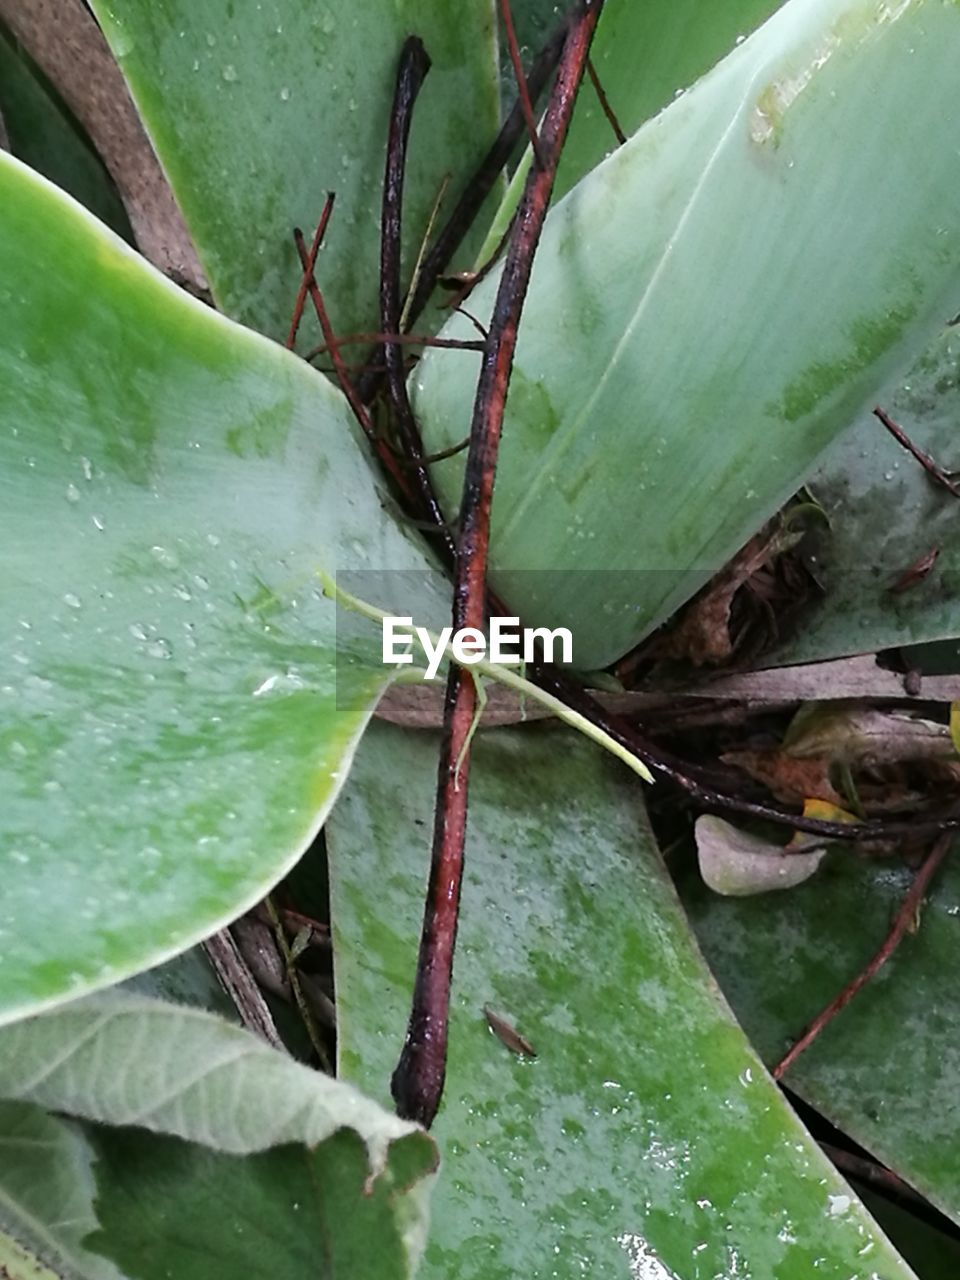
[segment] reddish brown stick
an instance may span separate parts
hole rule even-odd
[[[406,324],[411,327],[422,312],[440,277],[476,219],[477,213],[499,180],[525,126],[519,99],[507,114],[498,135],[459,197],[446,223],[425,255],[407,309]],[[533,102],[540,96],[559,58],[567,26],[566,18],[553,32],[534,62],[527,80],[528,95]],[[373,397],[384,370],[376,352],[373,358],[374,369],[360,384],[361,397],[368,403]]]
[[[850,1002],[867,983],[873,978],[894,952],[906,933],[914,926],[925,894],[936,872],[943,861],[953,842],[953,836],[945,834],[940,836],[917,873],[898,911],[892,927],[882,945],[865,967],[814,1019],[802,1035],[771,1072],[773,1078],[778,1081],[822,1031]]]
[[[482,341],[458,339],[447,339],[421,334],[370,332],[337,335],[337,345],[341,348],[345,346],[373,343],[387,345],[410,345],[451,349],[481,351],[485,349]],[[324,343],[312,348],[304,358],[308,361],[328,353],[328,346]]]
[[[378,438],[373,422],[351,379],[328,315],[322,293],[309,266],[309,257],[302,232],[297,227],[294,231],[294,238],[309,292],[339,383],[357,421],[384,467],[408,500],[412,497],[409,479],[395,456],[383,440]]]
[[[532,169],[517,213],[515,234],[504,265],[477,388],[461,509],[461,528],[455,576],[453,628],[484,627],[489,523],[498,448],[520,317],[560,154],[603,0],[581,0],[573,9],[555,86],[544,119],[541,137],[548,165]],[[450,987],[462,877],[470,761],[469,736],[476,708],[476,688],[472,679],[451,663],[448,679],[430,874],[412,1006],[405,1043],[390,1085],[400,1114],[430,1126],[440,1101],[445,1075]]]
[[[310,282],[313,279],[317,258],[333,208],[335,200],[335,193],[329,192],[313,240],[306,264],[301,257],[302,273],[286,343],[287,348],[292,350],[295,345],[297,334],[302,317]]]
[[[510,0],[500,0],[500,7],[509,54],[518,88],[518,98],[526,127],[537,164],[540,169],[546,168],[546,161],[538,134],[537,127],[513,22]]]
[[[900,445],[912,455],[928,473],[934,481],[954,496],[960,499],[960,489],[934,460],[914,443],[905,432],[880,406],[874,408],[873,413]]]
[[[588,60],[587,71],[601,107],[617,139],[619,145],[623,145],[627,140],[626,136],[620,125],[619,121],[610,104],[594,66],[592,60]]]

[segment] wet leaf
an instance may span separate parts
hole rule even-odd
[[[773,649],[766,661],[791,663],[902,646],[960,636],[960,576],[960,506],[889,435],[868,410],[855,415],[849,431],[829,449],[810,484],[829,517],[829,528],[811,549],[824,595],[806,610],[793,634]],[[956,445],[956,424],[960,406],[960,332],[950,328],[943,330],[909,370],[888,380],[875,396],[918,444],[949,471],[960,463]],[[933,545],[941,550],[930,572],[906,591],[892,594],[888,589],[906,569],[928,554]],[[944,306],[941,323],[952,313]]]
[[[544,1280],[581,1274],[619,1280],[642,1277],[803,1276],[813,1269],[844,1278],[861,1274],[864,1258],[883,1280],[909,1275],[790,1112],[716,994],[639,812],[643,794],[593,749],[555,728],[536,726],[478,736],[472,774],[467,864],[454,979],[450,1050],[445,1096],[433,1130],[444,1157],[423,1273],[426,1280]],[[342,1073],[386,1101],[389,1077],[402,1044],[416,960],[436,773],[437,737],[373,724],[328,827]],[[538,1055],[534,1060],[505,1052],[477,1013],[483,1003],[516,1014]]]
[[[955,849],[933,883],[916,933],[906,935],[880,972],[821,1033],[788,1071],[783,1082],[955,1220],[960,1222],[960,1113],[957,1108],[958,1064],[954,1049],[960,1015],[955,976],[956,939],[960,914],[960,868]],[[692,863],[680,879],[681,892],[704,953],[746,1031],[769,1065],[777,1061],[813,1017],[861,971],[885,938],[913,874],[898,861],[859,859],[847,852],[826,860],[816,879],[787,893],[762,899],[722,899],[704,889]]]
[[[577,666],[603,667],[674,610],[726,562],[803,481],[821,454],[894,372],[923,350],[960,291],[960,215],[955,138],[941,106],[953,83],[960,40],[960,10],[953,4],[866,8],[857,0],[792,0],[700,82],[588,175],[549,216],[534,271],[513,372],[494,507],[493,583],[526,621],[571,626]],[[428,352],[414,377],[428,449],[436,451],[463,439],[478,361],[468,352]],[[459,501],[462,459],[435,468],[449,509]],[[471,296],[471,310],[484,320],[498,281],[492,277]],[[468,337],[469,324],[457,316],[446,335]],[[880,189],[896,189],[896,200],[877,200]]]
[[[347,8],[330,0],[266,0],[257,7],[226,0],[95,0],[93,6],[132,92],[189,227],[218,305],[236,319],[276,338],[285,338],[300,271],[291,235],[294,226],[315,227],[328,190],[338,195],[317,272],[337,333],[378,329],[379,211],[389,113],[400,49],[407,34],[420,34],[434,63],[416,106],[404,206],[405,279],[410,271],[443,177],[450,172],[463,182],[497,131],[497,105],[492,8],[488,5],[451,6],[441,0],[356,0]],[[303,328],[304,349],[321,338],[309,316]]]
[[[109,983],[185,949],[260,899],[308,845],[346,772],[358,736],[385,681],[378,645],[337,655],[335,607],[321,595],[317,567],[426,568],[428,564],[384,509],[339,393],[300,361],[184,296],[66,197],[12,159],[0,154],[0,253],[5,320],[0,335],[0,542],[4,549],[3,628],[0,634],[0,836],[5,852],[4,895],[0,913],[0,1022]],[[380,587],[423,604],[430,591],[427,575],[383,574]]]

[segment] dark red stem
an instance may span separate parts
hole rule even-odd
[[[329,192],[305,263],[301,257],[302,274],[286,343],[288,350],[294,348],[311,280],[313,279],[317,258],[333,208],[336,194]]]
[[[953,836],[944,834],[940,836],[917,873],[898,911],[892,927],[880,948],[863,969],[813,1020],[801,1036],[771,1072],[774,1079],[778,1081],[824,1029],[877,973],[894,952],[906,933],[915,927],[924,896],[935,874],[951,847]]]
[[[500,8],[508,50],[518,89],[518,101],[537,164],[542,169],[546,167],[546,161],[541,146],[518,43],[513,22],[510,0],[500,0]]]
[[[560,155],[603,0],[581,0],[573,9],[555,84],[540,133],[547,165],[531,170],[517,214],[515,232],[502,273],[478,383],[464,483],[454,591],[453,627],[483,627],[485,621],[486,573],[490,515],[499,442],[520,317]],[[476,708],[476,688],[472,678],[451,664],[448,679],[430,874],[412,1007],[405,1043],[390,1085],[400,1114],[430,1126],[439,1105],[445,1077],[450,989],[462,878],[470,763],[469,736]]]

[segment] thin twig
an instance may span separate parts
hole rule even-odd
[[[916,459],[933,480],[956,498],[960,499],[960,489],[934,460],[914,443],[905,432],[880,406],[874,408],[873,413],[899,444]]]
[[[899,1201],[904,1201],[933,1213],[937,1213],[934,1207],[919,1193],[894,1172],[876,1161],[822,1141],[818,1144],[838,1170]]]
[[[505,118],[496,138],[467,183],[433,245],[423,258],[420,274],[406,305],[407,323],[411,327],[421,314],[442,275],[476,219],[478,213],[498,182],[525,128],[521,106],[518,99]],[[567,30],[565,17],[551,34],[533,64],[527,79],[528,96],[534,103],[544,90],[560,56]],[[374,368],[358,385],[363,401],[370,401],[384,372],[382,358],[377,354],[370,359]]]
[[[407,146],[414,105],[422,83],[430,68],[431,63],[421,40],[410,36],[404,44],[399,63],[388,138],[381,215],[380,298],[380,328],[385,333],[394,333],[400,330],[402,209]],[[434,523],[450,557],[456,553],[452,536],[444,527],[443,515],[428,472],[422,462],[423,447],[419,429],[408,397],[402,352],[396,344],[387,342],[382,349],[396,432],[412,474],[413,486],[418,499],[418,514]]]
[[[307,286],[324,338],[325,343],[342,389],[354,415],[369,440],[375,441],[376,433],[367,409],[359,397],[344,364],[337,339],[332,327],[322,294],[309,263],[309,255],[300,228],[294,228],[294,238]]]
[[[450,458],[457,455],[465,450],[469,447],[469,437],[463,438],[463,440],[456,444],[430,454],[425,454],[420,457],[419,462],[425,465],[431,465]],[[409,465],[406,459],[402,460],[404,465]]]
[[[506,37],[508,50],[518,89],[518,100],[537,165],[542,171],[546,166],[546,161],[541,145],[525,75],[523,69],[521,56],[513,22],[510,0],[500,0],[500,9]]]
[[[283,923],[271,896],[267,895],[264,902],[279,952],[283,960],[290,989],[311,1045],[324,1072],[331,1074],[331,1066],[329,1056],[318,1029],[311,1009],[301,987],[295,959],[292,953]]]
[[[915,930],[924,896],[935,874],[953,844],[953,837],[945,834],[940,836],[917,873],[897,913],[892,927],[880,948],[864,968],[813,1020],[801,1036],[770,1073],[778,1081],[822,1031],[876,974],[891,956],[907,932]]]
[[[460,273],[459,276],[443,278],[441,282],[455,291],[450,299],[442,305],[454,311],[462,311],[462,304],[498,263],[511,239],[515,224],[515,213],[505,227],[496,245],[485,261],[476,270]]]
[[[398,328],[406,331],[410,321],[410,309],[422,272],[424,260],[445,195],[452,176],[447,172],[442,180],[422,237],[411,277],[410,283],[401,313]]]
[[[410,334],[395,332],[370,332],[337,335],[337,345],[341,348],[345,346],[376,343],[386,346],[420,346],[462,350],[480,351],[484,350],[484,342],[476,340],[453,339],[421,334]],[[329,349],[325,342],[311,349],[304,357],[309,362],[327,353]]]
[[[611,106],[595,69],[593,62],[589,60],[587,66],[587,71],[592,84],[602,109],[615,134],[618,144],[622,145],[628,140],[622,129],[618,119]]]
[[[293,350],[302,316],[311,278],[313,280],[317,258],[333,208],[335,200],[335,193],[329,191],[310,249],[307,263],[302,265],[302,273],[286,343],[288,349]]]
[[[541,136],[548,165],[530,172],[516,219],[516,230],[503,270],[478,383],[464,483],[453,605],[453,628],[483,627],[486,611],[486,571],[490,513],[498,448],[520,317],[560,155],[603,0],[581,0],[572,11],[554,91],[546,111]],[[439,1105],[445,1076],[450,986],[462,879],[470,760],[469,743],[477,705],[477,684],[453,663],[448,679],[430,874],[412,1006],[405,1043],[390,1085],[399,1113],[429,1126]]]
[[[371,417],[350,376],[329,318],[321,291],[309,266],[309,255],[301,232],[297,227],[294,231],[294,238],[309,292],[337,378],[352,411],[357,421],[385,469],[393,479],[402,494],[410,501],[413,497],[409,480],[386,443],[378,437]]]
[[[894,821],[884,820],[850,824],[809,817],[719,791],[697,778],[697,768],[650,741],[641,731],[620,716],[607,710],[566,672],[546,664],[532,664],[529,677],[571,707],[639,758],[656,776],[679,787],[705,808],[736,812],[839,842],[860,844],[898,840],[960,829],[960,816],[955,807],[939,815],[914,814]],[[792,849],[788,845],[782,852],[789,856]]]
[[[224,929],[204,941],[202,945],[221,985],[233,1003],[244,1026],[275,1048],[285,1053],[286,1049],[277,1030],[266,1001],[228,929]]]

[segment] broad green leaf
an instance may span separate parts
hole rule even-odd
[[[426,567],[426,561],[385,510],[340,394],[299,360],[185,297],[67,198],[9,157],[0,157],[0,303],[0,541],[3,551],[0,645],[0,838],[5,876],[0,921],[0,1022],[119,979],[184,949],[251,905],[293,864],[314,834],[344,776],[357,738],[385,680],[379,653],[347,653],[336,670],[335,606],[321,596],[316,570],[372,565],[380,569]],[[422,573],[406,594],[430,595]]]
[[[813,568],[824,591],[802,618],[795,634],[768,656],[771,662],[792,663],[960,636],[960,531],[957,499],[933,483],[918,462],[895,441],[867,409],[831,448],[809,484],[829,519],[829,529],[817,539]],[[916,444],[934,458],[948,473],[960,464],[956,428],[960,404],[960,331],[948,327],[905,375],[893,380],[875,397]],[[940,550],[930,573],[899,592],[890,590],[932,547]],[[951,314],[949,307],[940,315],[943,321]]]
[[[780,6],[784,0],[733,0],[706,6],[698,0],[653,0],[639,5],[633,0],[606,0],[591,49],[591,59],[609,103],[627,137],[687,89],[737,43]],[[617,146],[617,138],[592,85],[585,81],[577,102],[558,172],[553,199],[558,200]],[[512,7],[518,38],[526,47],[526,61],[546,40],[558,20],[558,7],[550,0],[515,0]],[[530,157],[528,152],[494,220],[500,235],[519,196]],[[508,60],[503,73],[505,97],[516,95],[515,76]],[[497,238],[489,234],[484,248],[493,248]]]
[[[314,1147],[342,1127],[353,1128],[366,1144],[374,1173],[384,1166],[390,1143],[418,1129],[363,1096],[350,1085],[303,1066],[241,1028],[204,1011],[129,993],[112,992],[95,995],[4,1028],[0,1037],[0,1098],[30,1102],[88,1120],[115,1125],[135,1125],[233,1154],[244,1154],[295,1141]]]
[[[716,62],[777,9],[784,0],[728,0],[724,3],[704,6],[699,0],[657,0],[639,5],[630,0],[615,0],[605,5],[591,55],[604,90],[624,132],[629,136],[711,69]],[[616,137],[589,82],[583,88],[562,159],[555,199],[563,195],[617,146]]]
[[[29,1104],[0,1102],[0,1275],[17,1280],[120,1280],[120,1274],[109,1261],[90,1252],[83,1242],[85,1236],[99,1225],[93,1205],[94,1190],[93,1153],[80,1128]]]
[[[960,1013],[955,981],[957,918],[960,913],[960,871],[954,855],[941,870],[922,911],[917,934],[905,938],[877,977],[828,1025],[788,1072],[784,1082],[954,1219],[960,1221],[960,1112],[956,1102],[960,1081],[955,1051]],[[752,1041],[768,1063],[775,1063],[815,1015],[857,975],[880,946],[913,874],[901,866],[856,859],[847,851],[827,859],[816,878],[800,888],[755,900],[719,899],[704,889],[693,869],[680,880],[683,897],[707,959]]]
[[[821,453],[890,375],[921,351],[960,294],[960,158],[944,101],[954,83],[960,43],[960,5],[935,1],[877,6],[860,0],[792,0],[716,68],[583,180],[550,214],[535,266],[513,373],[494,505],[493,584],[526,621],[572,627],[576,665],[604,666],[664,618],[731,555],[804,479]],[[430,351],[415,374],[416,402],[431,451],[463,439],[469,421],[476,360],[470,353]],[[450,510],[459,500],[462,457],[433,468]],[[471,296],[470,309],[484,319],[498,281],[492,278]],[[466,334],[469,323],[455,316],[444,333]]]
[[[101,161],[81,133],[77,124],[51,90],[25,53],[11,42],[0,29],[0,110],[9,138],[12,153],[66,191],[125,239],[132,240],[128,220],[121,201]]]
[[[415,1271],[418,1251],[406,1237],[409,1186],[430,1171],[430,1144],[422,1134],[401,1139],[392,1146],[390,1168],[370,1186],[364,1149],[356,1135],[343,1130],[315,1149],[288,1145],[243,1157],[229,1156],[174,1139],[135,1131],[97,1128],[90,1135],[97,1154],[97,1207],[103,1229],[88,1238],[88,1245],[118,1260],[130,1280],[219,1280],[242,1275],[245,1280],[410,1280]]]
[[[641,815],[642,793],[600,755],[562,731],[540,727],[478,735],[471,782],[470,824],[453,993],[450,1052],[444,1099],[433,1130],[443,1155],[423,1273],[430,1280],[503,1280],[597,1276],[609,1280],[694,1280],[737,1275],[796,1280],[874,1275],[887,1280],[909,1274],[797,1121],[715,992]],[[327,825],[342,1073],[383,1100],[403,1036],[416,960],[435,783],[437,736],[375,724],[362,742],[351,778]],[[537,1058],[515,1056],[487,1027],[485,1004],[531,1042]]]
[[[234,1253],[248,1275],[268,1275],[284,1256],[277,1243],[287,1237],[291,1262],[273,1273],[284,1277],[310,1274],[292,1263],[314,1255],[316,1276],[405,1276],[411,1273],[426,1236],[428,1196],[438,1158],[430,1136],[367,1099],[351,1086],[300,1065],[247,1032],[206,1013],[142,997],[112,993],[22,1021],[0,1033],[0,1097],[28,1101],[100,1124],[136,1126],[183,1142],[152,1142],[141,1133],[118,1138],[90,1135],[106,1172],[98,1167],[96,1207],[103,1231],[87,1243],[114,1258],[132,1278],[168,1275],[171,1257],[193,1258],[172,1274],[200,1279],[198,1261]],[[347,1264],[361,1255],[369,1259],[364,1270]],[[136,1256],[150,1244],[153,1261]]]
[[[420,34],[434,63],[415,109],[404,211],[405,269],[408,276],[444,175],[452,173],[458,188],[496,133],[497,102],[492,4],[451,5],[442,0],[354,0],[348,7],[329,0],[269,0],[236,6],[232,0],[95,0],[93,7],[123,71],[188,224],[218,305],[235,318],[276,338],[285,337],[300,271],[291,236],[293,226],[314,227],[328,191],[337,192],[337,204],[320,260],[319,275],[334,325],[340,333],[378,328],[379,213],[390,108],[400,50],[407,34]]]

